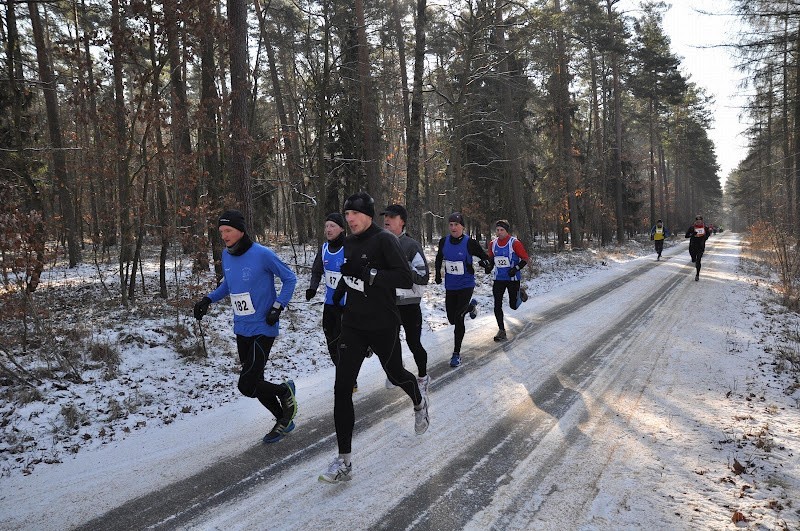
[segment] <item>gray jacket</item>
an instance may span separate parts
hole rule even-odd
[[[398,305],[420,304],[423,293],[423,286],[428,284],[429,280],[429,267],[424,252],[420,243],[413,239],[404,232],[398,238],[400,243],[401,249],[409,264],[412,273],[413,285],[410,289],[397,288],[396,291]]]

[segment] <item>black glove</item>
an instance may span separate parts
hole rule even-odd
[[[491,272],[493,268],[493,263],[491,260],[487,259],[483,259],[479,261],[479,265],[483,268],[486,274],[492,273]]]
[[[442,277],[440,273],[440,272],[437,271],[435,275],[435,283],[437,284],[441,284],[442,282]]]
[[[281,312],[283,308],[280,304],[276,302],[277,306],[273,305],[268,312],[266,318],[266,323],[269,325],[275,325],[278,321],[280,317]]]
[[[339,306],[346,293],[346,290],[342,289],[338,289],[336,290],[335,290],[332,296],[332,301],[335,306]]]
[[[310,301],[315,295],[317,290],[311,289],[310,288],[306,290],[305,295],[306,301]]]
[[[354,262],[345,262],[340,266],[340,271],[342,275],[348,276],[363,280],[368,282],[369,274],[369,270],[368,266],[359,265]]]
[[[512,266],[508,271],[508,276],[512,278],[516,276],[519,271],[519,268],[516,266]]]
[[[209,307],[212,303],[211,299],[207,296],[195,303],[193,312],[196,320],[201,320],[203,316],[205,316],[207,312]]]

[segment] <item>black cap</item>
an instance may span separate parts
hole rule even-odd
[[[465,227],[464,219],[461,213],[459,212],[454,212],[449,216],[448,221],[449,222],[455,222],[460,224]]]
[[[496,221],[496,227],[498,226],[503,228],[508,232],[510,232],[510,224],[507,220],[503,219]]]
[[[229,226],[242,232],[246,232],[245,221],[243,214],[237,210],[227,210],[221,214],[218,221],[218,228],[224,225]]]
[[[343,211],[351,210],[363,213],[370,217],[374,218],[375,214],[374,199],[367,193],[362,191],[352,195],[345,200],[344,204]]]
[[[397,204],[392,204],[387,206],[385,210],[380,215],[396,216],[400,216],[403,222],[407,223],[407,219],[408,215],[406,208],[404,206]]]
[[[338,212],[332,212],[326,217],[325,221],[331,221],[335,223],[344,229],[345,228],[345,220],[342,214]]]
[[[662,221],[663,220],[659,219],[658,218],[657,223],[661,223]]]

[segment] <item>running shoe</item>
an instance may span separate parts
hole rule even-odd
[[[270,432],[263,437],[263,442],[268,444],[277,442],[284,438],[286,435],[295,429],[295,423],[290,420],[288,425],[283,424],[282,420],[278,420]]]
[[[504,341],[507,339],[506,332],[504,329],[503,330],[499,330],[497,334],[493,337],[494,341],[499,342]]]
[[[456,353],[454,353],[451,358],[450,362],[450,366],[453,367],[457,367],[461,365],[461,358],[460,354]]]
[[[528,295],[524,287],[520,286],[520,297],[522,302],[526,302],[528,299]]]
[[[319,481],[331,483],[337,483],[351,480],[352,464],[345,464],[344,459],[337,456],[329,466],[326,471],[319,476]]]
[[[430,375],[425,375],[427,376],[417,378],[418,385],[420,392],[423,396],[427,396],[430,380]]]
[[[415,432],[417,435],[421,435],[425,433],[429,426],[429,420],[428,407],[429,405],[427,396],[423,395],[420,405],[414,407],[415,421]]]
[[[295,392],[296,388],[293,380],[287,380],[281,385],[286,388],[284,395],[280,397],[280,403],[283,410],[284,417],[281,420],[287,425],[296,416],[298,407],[297,404]]]

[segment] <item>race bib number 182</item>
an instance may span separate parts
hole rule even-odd
[[[240,316],[251,315],[255,313],[255,309],[252,302],[251,297],[249,292],[244,292],[246,293],[231,294],[230,297],[234,312],[234,314]]]

